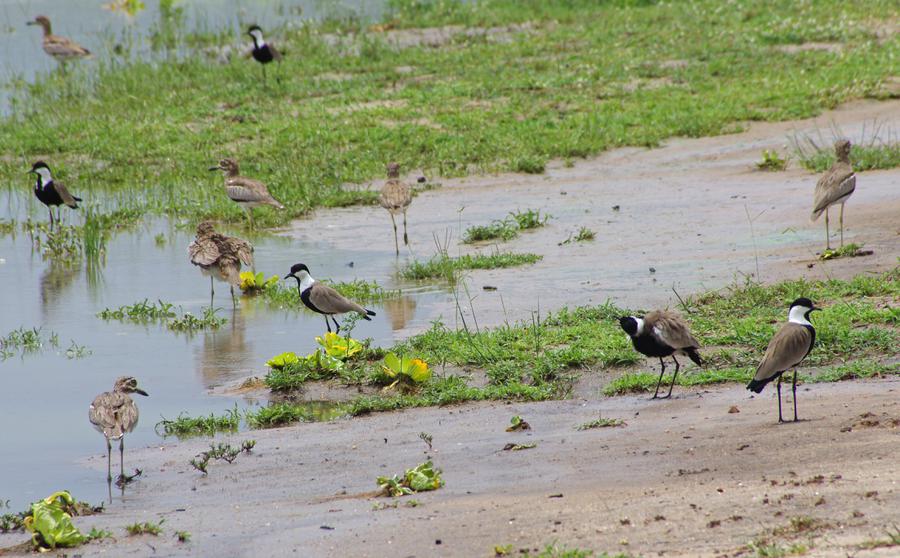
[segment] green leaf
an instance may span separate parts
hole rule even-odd
[[[285,352],[268,360],[265,364],[271,368],[279,370],[296,363],[300,361],[299,357],[293,352]]]
[[[32,515],[25,520],[25,527],[33,533],[32,542],[36,548],[75,547],[85,542],[86,538],[74,525],[69,514],[64,511],[65,507],[73,505],[74,501],[70,494],[66,491],[58,491],[45,499],[32,504]]]
[[[328,332],[322,337],[315,337],[316,341],[320,344],[329,356],[337,358],[345,359],[362,351],[363,347],[359,341],[351,338],[342,337],[337,334],[332,332]]]

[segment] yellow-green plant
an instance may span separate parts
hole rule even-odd
[[[74,500],[68,491],[58,491],[46,498],[32,504],[31,509],[31,515],[25,518],[24,523],[25,528],[32,533],[32,544],[39,549],[54,549],[58,547],[75,547],[84,543],[87,539],[73,524],[70,516],[65,510],[75,504]]]
[[[426,381],[431,378],[431,371],[425,361],[417,358],[408,358],[389,352],[385,357],[382,366],[383,372],[395,381],[385,388],[385,390],[392,389],[399,384],[403,387],[408,389]]]
[[[293,352],[286,352],[269,359],[266,363],[267,366],[274,369],[281,369],[297,363],[300,361],[299,357]]]
[[[322,347],[325,353],[329,356],[342,359],[347,358],[362,351],[363,345],[357,340],[347,337],[342,337],[337,334],[332,332],[328,332],[322,337],[316,337],[315,339]]]
[[[240,289],[244,292],[251,292],[265,290],[278,283],[279,279],[278,275],[272,275],[269,279],[265,279],[264,273],[260,272],[255,273],[248,271],[240,272]]]

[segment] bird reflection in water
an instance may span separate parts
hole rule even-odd
[[[401,330],[411,321],[415,314],[416,305],[416,301],[413,297],[404,295],[398,298],[386,300],[383,303],[384,310],[390,320],[392,331]]]
[[[232,311],[227,323],[217,330],[203,332],[203,341],[197,350],[199,364],[198,368],[202,378],[204,386],[208,389],[223,385],[235,379],[249,374],[248,369],[251,373],[255,363],[250,360],[252,354],[251,347],[246,338],[246,320],[242,313],[243,304]]]

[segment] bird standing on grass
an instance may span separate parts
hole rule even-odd
[[[851,147],[850,141],[842,138],[835,143],[836,160],[828,171],[817,182],[814,194],[814,206],[810,218],[812,222],[816,221],[821,214],[825,212],[826,236],[826,249],[830,250],[830,241],[828,208],[833,205],[840,204],[840,237],[841,247],[843,247],[843,212],[845,203],[855,190],[856,178],[849,159]]]
[[[747,389],[759,394],[769,382],[777,378],[779,423],[784,422],[782,415],[781,394],[782,375],[786,370],[794,369],[792,385],[794,412],[794,421],[798,421],[796,393],[797,366],[809,353],[814,345],[816,333],[815,329],[809,320],[810,313],[819,309],[807,298],[798,298],[791,304],[788,323],[779,330],[770,341],[764,356],[758,367],[754,378],[748,383]]]
[[[399,246],[397,232],[397,226],[395,218],[396,214],[402,213],[403,217],[403,236],[405,245],[409,245],[407,232],[406,213],[412,201],[412,194],[409,185],[399,179],[400,165],[393,162],[387,165],[387,173],[388,179],[382,188],[380,193],[379,200],[380,205],[389,212],[393,225],[395,240],[395,250],[397,255],[399,255]]]
[[[241,263],[249,266],[253,266],[253,246],[245,240],[216,233],[211,222],[205,221],[198,225],[195,240],[189,245],[188,252],[192,263],[200,267],[203,274],[210,277],[211,293],[211,309],[213,304],[214,292],[213,279],[230,283],[233,305],[237,306],[233,287],[240,284],[240,277]]]
[[[280,62],[282,59],[282,54],[272,44],[268,43],[264,40],[261,28],[257,25],[253,25],[248,29],[248,33],[253,40],[254,46],[250,54],[258,62],[262,65],[264,79],[264,83],[266,80],[266,65],[274,61]]]
[[[325,318],[327,331],[331,332],[328,319],[330,315],[336,327],[335,333],[340,333],[340,326],[333,315],[356,311],[364,320],[372,320],[369,316],[373,316],[377,314],[345,298],[333,288],[316,281],[310,276],[308,268],[305,264],[299,263],[292,266],[285,279],[292,277],[297,280],[301,301],[306,307],[314,312],[323,314]]]
[[[42,46],[44,51],[55,59],[63,63],[71,59],[88,57],[91,56],[91,52],[71,39],[64,37],[52,34],[51,23],[47,16],[39,15],[32,21],[27,22],[27,25],[40,25],[43,30],[43,35]]]
[[[698,351],[699,343],[692,335],[688,325],[681,316],[672,312],[664,311],[654,311],[643,317],[628,316],[619,318],[620,327],[630,336],[634,349],[647,356],[659,358],[661,366],[661,371],[653,398],[657,398],[659,389],[665,370],[664,358],[671,355],[676,367],[668,393],[664,398],[670,397],[681,365],[674,356],[679,355],[688,356],[697,366],[702,366],[702,361]]]
[[[42,161],[36,161],[28,172],[28,174],[37,174],[37,180],[34,189],[34,194],[48,209],[50,217],[50,225],[52,229],[54,222],[54,217],[51,205],[57,207],[57,214],[59,211],[58,206],[65,205],[73,209],[78,208],[77,202],[82,201],[81,199],[72,195],[63,184],[53,179],[51,171],[48,165]],[[57,222],[59,219],[59,215],[57,215]]]
[[[89,419],[95,429],[102,433],[106,439],[108,458],[108,482],[112,482],[111,469],[111,440],[119,439],[120,451],[120,479],[124,479],[124,435],[133,431],[138,423],[139,413],[137,406],[128,394],[135,393],[148,397],[148,393],[138,387],[137,380],[132,377],[121,377],[116,380],[112,391],[101,393],[94,399],[89,408]]]
[[[228,197],[246,211],[251,229],[253,228],[252,208],[262,205],[269,205],[278,209],[284,209],[284,205],[274,198],[269,192],[266,185],[260,181],[240,176],[238,163],[233,159],[224,157],[217,166],[209,167],[210,171],[220,170],[224,172],[224,185]]]

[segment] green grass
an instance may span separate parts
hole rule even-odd
[[[583,226],[573,235],[571,233],[567,239],[559,243],[560,246],[576,242],[582,242],[591,241],[595,239],[596,233],[592,230]]]
[[[535,263],[541,260],[542,256],[530,253],[495,252],[491,254],[484,254],[464,255],[457,257],[451,257],[444,253],[439,254],[426,261],[412,261],[399,272],[402,278],[413,280],[444,279],[451,283],[455,283],[458,279],[461,271],[480,269],[493,269],[513,267]]]
[[[168,329],[179,332],[186,332],[190,333],[198,330],[209,329],[218,329],[227,322],[227,318],[216,316],[217,308],[208,307],[203,309],[202,315],[198,317],[188,312],[184,312],[180,317],[177,317],[166,322]]]
[[[613,418],[602,418],[603,417],[579,425],[576,429],[579,430],[586,430],[599,428],[616,427],[625,425],[624,420]]]
[[[764,150],[762,153],[762,159],[756,163],[756,167],[761,170],[770,171],[784,171],[788,164],[788,158],[780,156],[776,150]]]
[[[221,177],[205,169],[224,155],[237,156],[246,175],[266,181],[274,195],[288,206],[283,212],[264,207],[255,210],[258,225],[276,226],[316,208],[375,202],[375,191],[343,188],[343,183],[364,183],[382,175],[386,160],[441,176],[498,171],[543,172],[548,160],[583,158],[619,146],[654,146],[672,136],[700,137],[735,132],[747,121],[775,121],[809,117],[853,99],[887,97],[886,81],[895,71],[900,44],[896,35],[878,41],[876,25],[893,17],[897,8],[891,0],[796,2],[781,0],[773,4],[760,0],[723,4],[714,0],[670,3],[514,0],[393,2],[386,27],[457,24],[483,26],[529,23],[502,41],[478,34],[458,35],[446,47],[393,47],[359,17],[334,18],[322,24],[270,30],[270,34],[288,53],[279,71],[282,83],[259,84],[260,67],[242,56],[220,65],[201,52],[210,45],[247,39],[228,32],[182,33],[173,22],[171,32],[159,32],[153,39],[159,57],[152,61],[99,60],[96,77],[79,65],[16,86],[13,114],[0,122],[0,151],[14,155],[0,162],[0,179],[29,197],[23,172],[40,155],[73,192],[89,200],[132,199],[134,210],[196,219],[212,217],[242,225],[245,216],[222,192]],[[841,51],[810,50],[788,54],[778,47],[810,41],[837,43]],[[341,31],[338,41],[323,35],[330,31]],[[165,56],[181,48],[186,56]]]
[[[518,235],[519,231],[534,229],[544,226],[549,219],[549,215],[541,215],[540,210],[529,210],[511,212],[505,219],[492,221],[489,225],[474,226],[467,228],[463,236],[463,242],[468,244],[490,240],[510,240]]]
[[[205,417],[190,417],[182,413],[173,420],[163,418],[156,424],[155,429],[158,435],[165,437],[174,436],[181,438],[196,436],[213,436],[220,432],[236,432],[240,425],[241,418],[236,405],[234,409],[227,411],[219,417],[212,413]]]
[[[170,303],[159,300],[155,303],[150,303],[148,298],[131,305],[124,305],[114,309],[107,308],[97,314],[98,317],[105,320],[126,320],[138,322],[172,318],[177,317],[173,309],[174,305]]]
[[[894,140],[882,141],[873,139],[861,145],[853,144],[851,148],[850,161],[854,170],[858,172],[881,169],[889,169],[900,167],[900,141]],[[794,139],[794,152],[803,167],[814,172],[823,172],[829,169],[835,160],[834,147],[829,144],[820,145],[810,140],[799,142]]]
[[[161,526],[165,519],[161,519],[158,523],[143,522],[143,523],[138,522],[131,524],[125,526],[125,530],[129,536],[137,536],[147,534],[157,536],[163,531]]]

